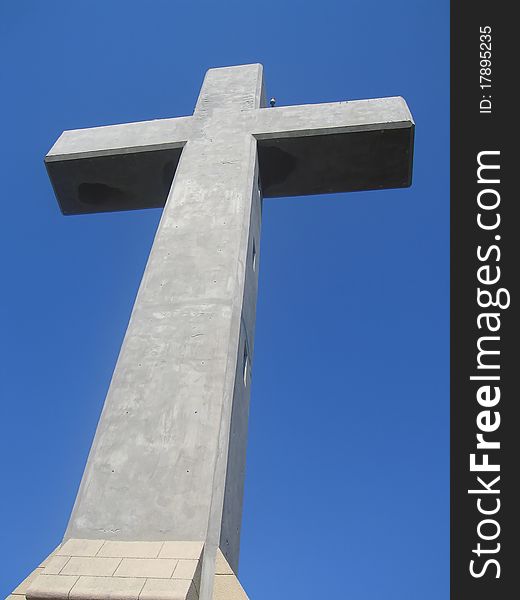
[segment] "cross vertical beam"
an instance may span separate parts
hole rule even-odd
[[[237,570],[252,355],[258,270],[252,266],[252,247],[259,253],[261,208],[255,140],[242,125],[248,111],[260,107],[262,100],[262,74],[259,66],[235,67],[232,79],[227,68],[208,71],[193,118],[203,122],[184,147],[133,310],[65,538],[115,538],[123,540],[205,540],[206,548],[219,546],[233,568]]]

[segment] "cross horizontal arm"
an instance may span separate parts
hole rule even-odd
[[[401,97],[389,97],[385,98],[278,107],[259,111],[255,114],[255,123],[253,127],[253,133],[257,139],[263,139],[337,133],[401,127],[410,127],[414,122],[405,100]]]
[[[263,193],[265,197],[317,194],[409,186],[411,182],[414,124],[411,114],[404,100],[400,97],[312,105],[290,106],[256,111],[253,132],[258,141],[258,146]]]
[[[45,163],[63,214],[71,214],[162,206],[168,191],[183,148],[192,128],[193,117],[175,118],[66,131],[60,137],[46,156]]]
[[[188,138],[193,118],[188,116],[174,118],[154,120],[65,131],[61,135],[48,153],[45,159],[46,163],[63,160],[75,159],[117,154],[166,149],[174,147],[182,147]]]

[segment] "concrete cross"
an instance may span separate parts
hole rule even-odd
[[[194,548],[178,542],[203,542],[202,577],[190,573],[195,582],[189,593],[209,600],[236,572],[238,563],[259,260],[262,198],[410,186],[414,124],[404,100],[399,97],[312,105],[266,108],[261,64],[209,69],[192,116],[64,132],[44,160],[64,215],[165,206],[116,366],[65,538],[70,548],[105,540],[96,557],[106,555],[114,541],[131,542],[117,557],[131,561],[137,542],[162,543],[162,549],[146,560],[194,559],[164,548]],[[76,571],[65,568],[55,577],[76,576],[70,598],[79,589],[92,598],[99,596],[88,579],[91,567],[76,567]],[[147,577],[137,563],[130,570],[129,580]],[[108,587],[122,584],[121,572],[106,576]],[[157,584],[147,582],[139,598]],[[31,597],[43,596],[36,584]]]

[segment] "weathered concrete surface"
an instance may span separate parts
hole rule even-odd
[[[410,185],[413,121],[402,98],[266,109],[261,64],[208,70],[193,116],[63,133],[45,159],[60,205],[65,213],[95,212],[165,205],[107,396],[65,539],[124,541],[204,541],[200,598],[211,600],[218,548],[236,574],[238,562],[259,260],[262,193],[286,195]]]
[[[409,186],[411,181],[414,123],[405,101],[401,97],[299,106],[292,106],[242,111],[241,127],[257,139],[263,197],[302,195]],[[200,136],[200,128],[205,129],[205,121],[193,116],[64,132],[46,158],[46,165],[64,214],[82,213],[164,206],[186,140]]]
[[[237,569],[250,381],[249,373],[244,377],[243,357],[246,353],[252,361],[257,274],[252,267],[252,246],[259,252],[260,198],[258,186],[256,142],[243,125],[247,111],[259,108],[262,96],[262,71],[259,65],[208,71],[193,119],[198,124],[185,146],[151,252],[110,387],[65,538],[103,538],[123,540],[205,540],[208,586],[212,585],[214,555],[220,545],[231,563]]]

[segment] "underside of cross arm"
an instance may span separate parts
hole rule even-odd
[[[388,188],[408,187],[411,183],[414,130],[414,122],[404,99],[400,97],[312,105],[292,106],[259,110],[255,116],[253,134],[257,138],[263,194],[267,197],[319,194]]]

